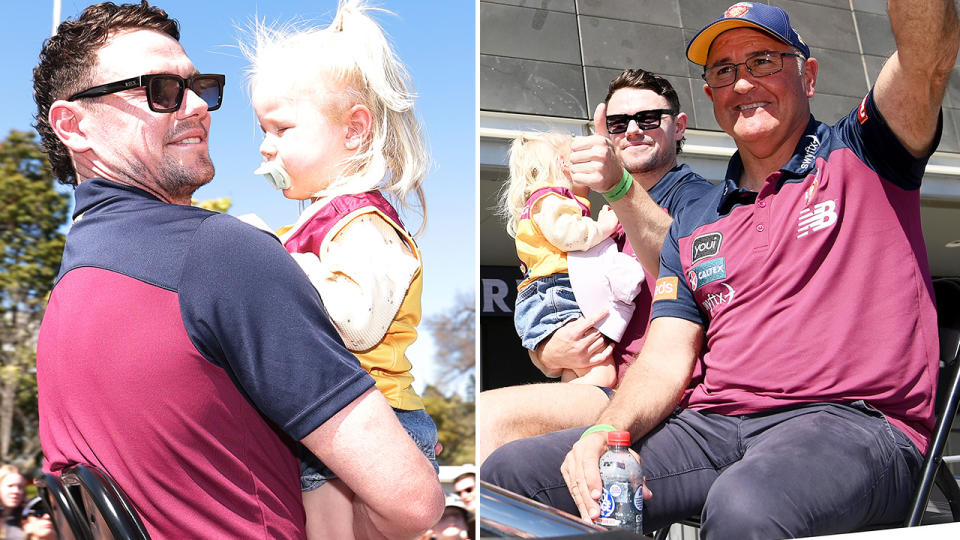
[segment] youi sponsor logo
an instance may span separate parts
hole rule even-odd
[[[703,259],[717,255],[719,252],[722,241],[722,234],[718,232],[697,236],[692,243],[692,265]]]

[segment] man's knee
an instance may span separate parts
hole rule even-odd
[[[725,490],[716,485],[711,490],[703,507],[701,533],[703,538],[714,540],[733,539],[749,539],[768,540],[796,536],[796,531],[791,532],[791,526],[783,520],[783,508],[778,510],[770,507],[770,498],[753,496],[756,492]]]
[[[500,447],[492,453],[483,461],[480,471],[480,477],[485,481],[522,495],[531,496],[528,489],[530,468],[524,465],[529,463],[530,457],[524,449],[523,441],[517,441]]]

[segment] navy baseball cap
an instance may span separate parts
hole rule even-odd
[[[790,23],[788,14],[780,8],[756,2],[740,2],[729,7],[721,18],[706,26],[697,33],[688,45],[686,53],[689,60],[701,66],[705,65],[710,47],[716,37],[727,30],[744,27],[758,29],[787,44],[799,49],[804,56],[809,58],[810,54],[808,47]]]

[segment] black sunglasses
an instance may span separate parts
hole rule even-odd
[[[23,511],[21,519],[25,520],[30,516],[41,518],[49,513],[45,503],[38,497],[29,502]]]
[[[606,118],[606,125],[608,133],[615,134],[626,132],[631,120],[635,121],[641,130],[650,130],[658,128],[661,123],[662,116],[667,114],[672,115],[677,114],[671,109],[655,109],[641,111],[631,114],[622,114],[608,115]]]
[[[185,79],[175,74],[148,74],[93,87],[70,96],[68,101],[84,98],[98,97],[134,88],[145,87],[148,105],[153,112],[164,113],[176,112],[180,107],[186,88],[189,88],[207,103],[208,111],[218,110],[222,102],[225,75],[215,74],[195,74]]]

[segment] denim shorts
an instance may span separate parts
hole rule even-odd
[[[434,421],[424,409],[412,410],[402,410],[393,408],[398,420],[423,454],[429,459],[434,469],[438,473],[439,469],[435,453],[435,446],[438,440],[438,433]],[[321,486],[330,479],[336,478],[336,474],[325,465],[311,452],[301,444],[298,450],[300,455],[301,491],[311,491]]]
[[[574,295],[568,274],[562,273],[538,278],[519,291],[516,301],[514,313],[515,327],[525,349],[533,350],[546,338],[559,328],[571,320],[582,316]]]

